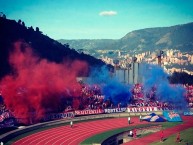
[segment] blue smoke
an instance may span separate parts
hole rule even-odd
[[[113,105],[117,106],[120,102],[122,104],[120,105],[126,107],[128,103],[129,103],[131,99],[130,86],[125,85],[120,82],[114,77],[112,75],[106,67],[101,67],[103,68],[93,68],[91,74],[90,73],[90,78],[87,83],[92,84],[99,84],[101,88],[102,93],[105,97],[105,100],[111,100],[113,104]]]
[[[186,91],[185,88],[184,88],[180,85],[173,86],[169,84],[169,82],[167,78],[168,76],[168,74],[164,72],[163,68],[159,67],[161,66],[146,64],[143,68],[142,70],[144,79],[143,81],[144,87],[144,92],[145,94],[149,92],[152,88],[152,87],[156,87],[156,95],[158,100],[164,102],[166,102],[173,105],[174,108],[178,110],[186,110],[187,108],[187,103],[185,99],[184,95]]]

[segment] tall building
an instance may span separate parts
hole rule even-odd
[[[191,57],[191,62],[189,63],[193,64],[193,54]]]
[[[138,63],[134,62],[132,63],[126,66],[128,67],[124,69],[121,68],[117,69],[115,69],[115,76],[121,83],[130,84],[134,84],[141,83],[142,81],[141,71],[142,67],[141,68],[142,63]]]

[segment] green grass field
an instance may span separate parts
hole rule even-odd
[[[164,123],[159,123],[157,124],[154,123],[142,125],[128,127],[126,128],[121,128],[104,132],[100,134],[98,134],[87,139],[82,142],[81,141],[81,145],[86,145],[96,143],[101,143],[108,138],[114,135],[127,131],[131,130],[135,128],[139,128],[155,126],[156,125],[156,126],[161,124],[162,125],[162,129],[164,129],[169,128],[180,124],[183,122],[162,122]],[[146,133],[148,134],[143,134],[137,137],[143,137],[148,135],[152,133]]]
[[[123,132],[130,130],[134,128],[150,127],[151,126],[159,125],[161,124],[163,129],[170,127],[172,127],[181,123],[181,122],[174,123],[170,122],[164,122],[162,123],[157,124],[153,123],[144,125],[133,126],[125,128],[121,128],[113,130],[99,134],[87,139],[81,143],[82,145],[85,144],[92,144],[93,142],[96,143],[100,143],[104,141],[106,139],[112,136],[120,133]],[[57,124],[49,126],[28,132],[20,135],[14,138],[6,143],[5,144],[5,145],[9,145],[16,141],[17,140],[24,137],[40,131],[46,130],[52,128],[68,125],[70,124],[68,123],[60,123],[62,124]],[[150,134],[149,132],[148,134],[144,134],[137,137],[142,137],[147,135]],[[100,119],[93,119],[91,120],[87,120],[87,121],[102,120]],[[74,124],[86,121],[84,120],[85,121],[78,121],[74,122]],[[110,119],[108,118],[101,118],[104,119]]]
[[[131,130],[135,128],[141,128],[153,126],[157,126],[158,124],[157,125],[153,124],[144,124],[142,125],[134,126],[123,128],[116,129],[101,133],[102,134],[98,134],[87,139],[82,142],[81,145],[86,145],[96,143],[101,143],[108,138],[114,135],[127,131]]]
[[[155,142],[150,145],[164,145],[162,144],[167,145],[176,145],[180,144],[185,145],[193,145],[193,128],[188,128],[190,129],[185,130],[181,132],[180,131],[181,137],[181,141],[182,142],[178,143],[175,142],[177,134],[172,135],[167,138],[165,138],[163,143],[161,142]]]

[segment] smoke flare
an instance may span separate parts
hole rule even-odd
[[[110,71],[105,67],[103,67],[99,69],[95,68],[93,68],[91,73],[90,78],[87,83],[92,84],[99,84],[101,88],[102,93],[105,97],[105,100],[109,100],[114,104],[112,105],[117,106],[120,102],[122,107],[123,106],[126,107],[129,103],[131,100],[130,86],[123,84],[113,76],[112,75]]]
[[[12,53],[10,53],[9,61],[14,70],[12,74],[6,76],[1,80],[0,84],[2,91],[3,98],[7,108],[12,111],[16,118],[30,118],[33,114],[36,121],[42,118],[43,115],[48,112],[55,112],[60,109],[62,105],[61,99],[65,100],[66,98],[71,97],[78,97],[80,93],[81,89],[80,85],[76,80],[76,78],[80,72],[83,73],[87,73],[88,67],[87,63],[77,60],[72,62],[70,61],[59,64],[58,63],[50,62],[45,59],[41,59],[33,53],[31,48],[25,44],[21,42],[16,42],[14,45],[14,49]],[[76,104],[73,105],[76,106]]]
[[[159,101],[168,103],[174,106],[174,109],[178,110],[178,111],[187,109],[187,102],[185,99],[184,95],[186,92],[185,87],[184,89],[182,85],[173,85],[169,84],[169,82],[167,78],[169,76],[168,74],[164,72],[163,68],[160,67],[156,65],[144,64],[143,69],[142,69],[144,80],[143,78],[144,90],[144,94],[148,94],[154,86],[156,89],[156,94],[155,94],[158,100]]]

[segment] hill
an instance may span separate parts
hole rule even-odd
[[[42,59],[45,59],[50,61],[53,62],[59,63],[65,61],[81,60],[86,62],[91,66],[101,66],[106,64],[100,60],[93,57],[89,55],[81,53],[79,53],[75,50],[70,48],[68,44],[62,44],[52,39],[47,36],[42,34],[42,33],[37,26],[35,30],[34,31],[33,27],[26,27],[24,21],[23,23],[20,19],[17,23],[15,20],[9,20],[5,18],[1,17],[0,18],[0,70],[1,68],[0,74],[0,78],[1,78],[12,71],[12,69],[10,65],[8,60],[9,54],[12,50],[13,46],[13,43],[19,40],[24,42],[30,46],[35,54]]]
[[[189,52],[193,53],[193,23],[189,23],[187,24],[179,25],[168,27],[152,28],[148,28],[134,31],[130,32],[120,39],[114,40],[109,39],[87,40],[65,40],[63,39],[57,40],[62,43],[67,43],[72,47],[76,49],[83,49],[84,51],[99,50],[119,50],[126,51],[132,54],[135,53],[139,53],[149,51],[163,50],[170,49],[174,49],[179,50],[184,53]]]

